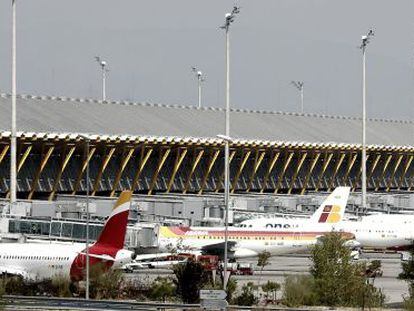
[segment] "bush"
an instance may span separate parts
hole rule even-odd
[[[171,278],[161,277],[157,277],[153,283],[152,284],[149,290],[149,297],[154,300],[167,302],[167,300],[172,298],[175,296],[176,288],[176,287]]]
[[[113,269],[107,270],[104,265],[95,264],[91,267],[90,274],[90,297],[96,299],[113,299],[118,298],[120,289],[123,281],[122,271]]]
[[[284,287],[282,300],[285,305],[289,307],[296,307],[304,305],[311,306],[318,304],[318,299],[314,290],[314,277],[307,275],[291,275],[285,277]]]
[[[254,293],[254,291],[258,288],[252,283],[254,282],[248,282],[247,284],[242,286],[242,291],[239,295],[234,298],[232,302],[237,305],[244,306],[250,306],[254,305],[258,303],[258,300]]]
[[[273,282],[269,280],[267,283],[261,286],[262,290],[265,294],[266,299],[276,300],[277,292],[278,291],[280,290],[281,286],[279,283],[275,282]],[[271,293],[271,298],[269,298],[269,297]]]

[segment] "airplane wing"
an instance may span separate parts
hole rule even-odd
[[[89,257],[95,258],[107,261],[115,261],[117,260],[113,257],[109,255],[103,254],[102,255],[94,254],[89,253]],[[82,254],[86,256],[86,253],[84,252],[79,253]]]
[[[12,267],[8,266],[7,267],[1,266],[0,267],[0,274],[7,274],[11,275],[20,276],[24,278],[25,279],[34,279],[36,278],[29,274],[25,271],[19,268]]]
[[[209,244],[202,247],[201,251],[203,255],[216,255],[220,257],[220,258],[224,257],[224,249],[225,245],[224,241],[219,243]],[[237,243],[238,242],[232,241],[228,241],[228,250],[229,256],[233,256],[231,255],[234,254],[235,250],[234,249]]]

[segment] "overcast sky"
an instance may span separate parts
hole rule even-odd
[[[210,106],[224,106],[224,32],[218,28],[224,22],[224,14],[232,8],[234,1],[220,0],[150,0],[111,0],[18,0],[18,93],[99,98],[101,93],[99,69],[93,58],[98,54],[108,61],[110,70],[107,83],[107,98],[119,100],[148,101],[159,103],[197,105],[196,81],[190,67],[195,65],[205,72],[207,79],[204,85],[203,104]],[[346,115],[359,115],[361,108],[361,52],[358,48],[361,37],[372,26],[375,30],[375,37],[367,50],[367,63],[368,113],[370,117],[414,119],[414,0],[268,0],[254,1],[237,1],[242,10],[231,30],[231,103],[233,107],[271,110],[300,111],[299,93],[289,84],[291,80],[303,80],[305,84],[305,111],[309,112]],[[0,8],[0,92],[10,92],[11,1],[1,0]]]

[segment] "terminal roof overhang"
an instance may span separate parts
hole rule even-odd
[[[105,102],[97,100],[68,98],[63,97],[18,95],[17,122],[18,136],[26,138],[45,140],[81,140],[80,134],[89,136],[91,140],[136,143],[141,142],[158,143],[214,145],[221,145],[222,141],[215,136],[224,133],[224,109],[211,107],[197,108],[192,106],[172,105],[162,105],[147,103],[135,103],[115,101]],[[353,117],[332,116],[237,109],[231,111],[231,135],[234,139],[234,145],[245,146],[284,147],[314,149],[360,149],[361,133],[361,119]],[[369,150],[398,151],[414,151],[413,123],[409,121],[378,119],[370,119],[367,123],[367,141]],[[11,98],[6,94],[0,94],[0,138],[9,138],[10,132]]]

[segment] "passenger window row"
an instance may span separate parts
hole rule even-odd
[[[65,261],[69,260],[69,257],[51,256],[27,256],[9,255],[0,255],[0,259],[8,259],[27,260],[40,260],[61,261]]]

